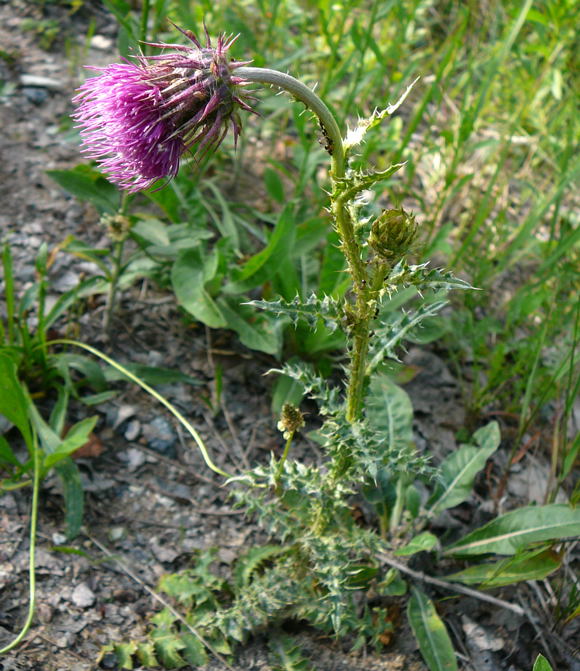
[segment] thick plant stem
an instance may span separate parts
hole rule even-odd
[[[359,244],[356,239],[352,218],[349,209],[347,195],[341,187],[346,174],[346,157],[342,137],[334,115],[320,98],[307,86],[290,75],[269,69],[250,67],[241,67],[236,70],[236,75],[247,81],[272,85],[289,92],[293,97],[302,102],[318,117],[324,135],[327,141],[327,149],[331,156],[331,178],[333,183],[331,211],[336,229],[339,235],[352,279],[355,293],[354,318],[354,339],[351,355],[350,375],[347,392],[347,419],[352,422],[357,420],[361,411],[364,387],[365,367],[369,341],[370,323],[372,315],[369,303],[372,299],[367,272]]]

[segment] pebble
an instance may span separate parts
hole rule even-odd
[[[48,93],[45,89],[33,87],[23,87],[22,91],[24,95],[29,101],[35,105],[40,106],[46,101],[48,97]]]
[[[161,454],[170,458],[176,458],[176,453],[175,446],[177,438],[170,423],[163,417],[157,417],[143,430],[148,440],[148,447],[153,450]]]
[[[108,50],[112,47],[113,41],[111,38],[101,35],[97,34],[92,37],[90,41],[90,46],[95,49],[104,51]]]
[[[75,606],[85,609],[93,606],[96,600],[96,595],[85,582],[78,584],[74,589],[71,596],[71,599]]]
[[[128,422],[124,433],[124,437],[127,441],[132,442],[137,439],[141,432],[141,424],[138,419],[133,419]]]

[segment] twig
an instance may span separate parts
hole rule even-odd
[[[212,647],[210,643],[199,634],[194,627],[191,626],[179,612],[175,610],[169,602],[151,588],[143,581],[105,546],[99,541],[88,534],[86,534],[89,539],[94,544],[111,560],[115,562],[122,570],[156,600],[171,612],[173,616],[177,618],[187,630],[195,636],[224,666],[229,671],[235,671],[220,654]]]
[[[393,559],[384,553],[379,553],[380,559],[390,566],[410,576],[416,580],[440,587],[447,590],[453,591],[475,598],[479,600],[488,602],[511,611],[520,616],[530,616],[523,608],[487,594],[459,585],[436,578],[414,570],[409,568],[405,565]]]

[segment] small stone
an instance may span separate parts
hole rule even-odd
[[[77,585],[74,589],[71,598],[74,605],[80,608],[89,608],[95,604],[96,596],[86,583],[83,582]]]
[[[48,93],[45,89],[30,87],[23,87],[22,91],[24,95],[29,101],[35,105],[40,106],[46,101],[48,97]]]
[[[146,427],[144,427],[144,434],[148,441],[148,447],[153,450],[161,454],[170,458],[175,458],[176,454],[175,446],[177,438],[169,422],[163,417],[157,417]]]
[[[136,440],[140,434],[141,430],[141,425],[138,419],[133,419],[128,422],[125,430],[124,437],[127,441],[132,442]]]
[[[123,539],[127,535],[127,531],[125,527],[119,526],[114,526],[116,527],[111,527],[108,534],[111,541],[115,542]]]
[[[67,540],[67,538],[64,534],[57,532],[56,532],[52,534],[52,540],[54,544],[56,546],[64,544]]]
[[[90,41],[90,46],[95,49],[104,51],[109,50],[112,46],[113,42],[111,38],[101,35],[97,34],[92,37]]]

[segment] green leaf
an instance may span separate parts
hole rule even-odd
[[[182,633],[180,638],[185,647],[183,649],[182,653],[188,663],[197,666],[202,666],[208,663],[208,656],[204,646],[199,639],[190,633]]]
[[[267,167],[264,171],[263,179],[268,193],[273,200],[279,203],[283,204],[285,200],[284,186],[277,172],[270,167]]]
[[[186,665],[186,663],[179,653],[186,647],[180,636],[167,629],[159,629],[157,628],[152,630],[150,636],[154,643],[155,653],[161,664],[165,669],[180,668]]]
[[[7,441],[4,437],[0,435],[0,463],[3,463],[18,467],[21,465],[14,453],[12,449]]]
[[[118,211],[120,203],[119,191],[111,184],[105,180],[101,174],[84,165],[80,165],[71,170],[53,170],[47,171],[47,175],[57,182],[64,189],[82,201],[89,201],[101,212],[113,214]]]
[[[77,536],[82,525],[84,509],[84,496],[80,474],[77,466],[70,457],[56,464],[55,469],[61,480],[63,491],[63,495],[65,506],[65,526],[67,539],[71,540]]]
[[[23,390],[17,375],[17,366],[11,358],[3,353],[0,353],[0,414],[4,415],[8,421],[16,426],[22,435],[30,452],[33,450],[33,444],[32,435],[28,418],[28,411],[31,404]]]
[[[429,532],[423,532],[412,538],[408,544],[400,548],[394,552],[394,555],[399,556],[409,556],[423,551],[427,551],[437,547],[439,543],[438,537]]]
[[[365,406],[367,419],[375,430],[383,432],[388,450],[398,446],[407,446],[413,442],[412,431],[413,409],[409,397],[405,391],[393,383],[387,375],[381,373],[373,376],[371,380]]]
[[[122,669],[128,669],[130,670],[134,668],[132,657],[138,647],[134,641],[131,641],[127,643],[112,644],[112,649],[115,654]]]
[[[159,666],[159,663],[155,655],[153,642],[145,641],[137,643],[137,647],[136,654],[139,660],[140,664],[147,669]]]
[[[235,565],[234,576],[235,585],[239,589],[246,587],[250,584],[253,574],[263,563],[288,552],[288,548],[283,546],[271,545],[255,546],[243,555],[239,557]]]
[[[61,461],[88,442],[90,435],[94,428],[99,416],[92,416],[77,423],[70,428],[66,436],[55,449],[44,457],[43,464],[43,468],[46,472],[57,463]]]
[[[534,665],[532,671],[553,671],[552,667],[546,658],[540,653],[535,660]]]
[[[296,328],[301,319],[312,329],[317,329],[321,320],[330,332],[334,332],[339,327],[340,308],[337,302],[329,296],[324,296],[322,299],[313,294],[304,300],[298,295],[288,302],[282,298],[270,301],[260,300],[251,301],[245,304],[264,310],[277,316],[287,316]]]
[[[232,281],[224,287],[224,292],[232,294],[243,293],[262,284],[273,277],[278,270],[281,262],[284,258],[292,254],[296,230],[296,226],[293,216],[293,209],[289,206],[282,211],[266,247],[246,261],[242,267],[232,272]]]
[[[285,323],[284,319],[276,319],[266,316],[258,315],[246,305],[239,305],[235,299],[228,299],[220,296],[217,301],[220,312],[225,318],[225,326],[235,331],[244,345],[252,349],[278,356],[281,352],[283,331]]]
[[[448,576],[445,580],[459,582],[470,585],[476,584],[483,588],[492,588],[529,580],[541,580],[555,571],[561,566],[562,557],[551,549],[541,549],[522,553],[510,558],[496,562],[476,565]]]
[[[545,506],[529,506],[506,513],[466,536],[446,549],[443,554],[463,556],[491,553],[511,555],[533,543],[577,536],[580,532],[580,508],[572,508],[564,504],[550,504]]]
[[[205,289],[206,284],[216,276],[218,261],[217,253],[206,255],[200,247],[199,247],[182,251],[173,265],[171,275],[172,285],[180,305],[198,320],[212,328],[222,328],[226,326],[226,319],[217,304]]]
[[[436,515],[448,508],[455,506],[469,498],[471,494],[476,474],[484,467],[487,460],[498,448],[500,441],[499,425],[495,422],[491,422],[477,431],[473,437],[477,447],[469,445],[464,445],[447,457],[441,464],[438,484],[428,504],[430,508],[429,515]]]
[[[414,587],[407,608],[407,616],[423,657],[430,671],[454,671],[458,669],[455,653],[444,623],[438,615],[431,600],[420,590]]]

